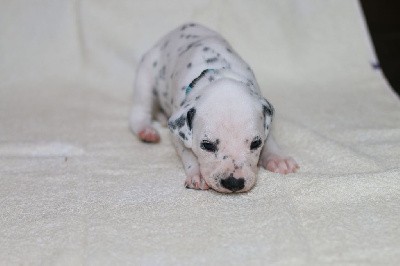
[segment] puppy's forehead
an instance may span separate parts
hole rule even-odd
[[[199,112],[209,119],[219,119],[224,118],[221,120],[247,120],[254,117],[257,113],[262,114],[262,104],[257,98],[250,94],[243,88],[241,86],[234,83],[220,82],[207,88],[207,92],[204,98],[203,96],[198,104],[198,108]]]
[[[245,108],[238,108],[234,106],[228,106],[225,108],[210,108],[198,109],[198,116],[201,121],[202,126],[204,132],[211,136],[216,135],[237,137],[241,137],[255,134],[264,130],[264,117],[262,114],[261,107],[257,109],[255,106],[248,106]]]

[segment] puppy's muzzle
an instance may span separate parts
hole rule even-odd
[[[239,191],[239,190],[243,189],[245,185],[245,181],[244,178],[236,178],[232,176],[234,175],[230,175],[228,178],[224,179],[223,178],[220,182],[222,186],[223,187],[233,192]]]

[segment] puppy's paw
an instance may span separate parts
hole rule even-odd
[[[139,139],[145,142],[152,143],[157,143],[160,141],[160,137],[158,132],[157,131],[157,130],[150,126],[146,126],[138,132],[138,135]]]
[[[262,166],[266,169],[272,172],[283,174],[294,173],[300,168],[296,161],[291,157],[283,157],[276,155],[270,155],[266,160],[262,162]]]
[[[185,181],[185,187],[188,188],[200,190],[205,190],[209,189],[209,187],[201,175],[195,175],[191,176],[188,176]]]

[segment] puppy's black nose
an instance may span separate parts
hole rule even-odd
[[[234,192],[237,191],[238,191],[244,188],[245,181],[244,178],[234,178],[232,174],[231,176],[230,176],[226,179],[222,179],[221,181],[221,185],[225,188],[230,190]]]

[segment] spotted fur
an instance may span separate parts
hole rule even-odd
[[[144,141],[151,142],[159,139],[157,131],[151,126],[150,110],[157,110],[168,118],[168,126],[173,136],[174,145],[182,160],[187,177],[184,185],[190,188],[205,189],[210,187],[221,192],[232,192],[247,191],[255,184],[258,161],[266,161],[265,168],[269,161],[267,157],[278,152],[267,138],[274,113],[274,108],[262,95],[252,69],[218,33],[195,23],[187,23],[170,32],[143,56],[136,76],[134,105],[131,117],[131,129]],[[271,146],[274,153],[266,151],[264,145]],[[289,171],[294,171],[293,166]]]

